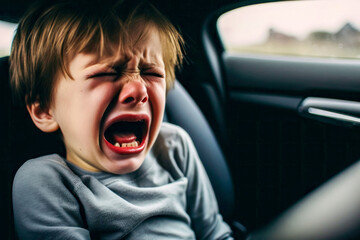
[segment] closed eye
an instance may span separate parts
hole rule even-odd
[[[102,77],[113,76],[115,77],[119,75],[117,72],[103,72],[99,73],[89,76],[89,78],[98,78]]]
[[[164,78],[164,75],[159,73],[151,72],[146,72],[141,74],[151,76],[162,78]]]

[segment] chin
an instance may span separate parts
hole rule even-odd
[[[129,158],[120,160],[112,160],[117,162],[113,163],[108,167],[107,172],[109,172],[115,174],[125,174],[133,172],[139,169],[142,164],[144,161],[145,157],[133,157]]]

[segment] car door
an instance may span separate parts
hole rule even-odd
[[[323,1],[321,6],[316,3],[321,1],[303,1],[305,6],[296,5],[299,1],[270,3],[248,6],[249,2],[223,9],[216,13],[208,20],[203,38],[206,52],[215,77],[213,86],[224,95],[224,106],[228,131],[225,143],[225,150],[236,188],[237,219],[251,230],[264,225],[280,213],[330,178],[357,160],[360,155],[360,62],[359,21],[351,17],[358,4],[354,1]],[[288,33],[299,25],[316,25],[320,17],[329,19],[340,17],[335,12],[348,11],[349,19],[343,19],[331,29],[311,28],[301,37]],[[227,42],[250,34],[254,31],[263,31],[264,38],[261,43],[240,47],[227,46]],[[234,25],[244,25],[243,30],[237,30],[221,23],[226,13],[236,7],[240,9],[252,8],[253,13],[238,12],[244,17],[227,21]],[[287,12],[277,25],[261,30],[260,23],[281,15],[281,11]],[[312,13],[314,7],[309,2],[315,3],[319,16]],[[254,50],[254,45],[263,45]],[[280,27],[287,24],[288,29]],[[342,54],[337,52],[344,48]],[[290,52],[295,49],[300,52]],[[273,6],[270,11],[269,4]]]

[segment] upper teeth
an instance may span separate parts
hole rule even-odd
[[[121,144],[117,142],[113,145],[116,147],[136,147],[140,145],[140,142],[138,141],[132,141],[134,142],[127,143],[123,143]]]

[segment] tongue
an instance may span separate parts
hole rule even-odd
[[[136,140],[136,135],[134,133],[128,132],[123,132],[119,133],[114,133],[113,137],[116,143],[117,141],[119,144],[124,143],[128,143],[132,142]]]

